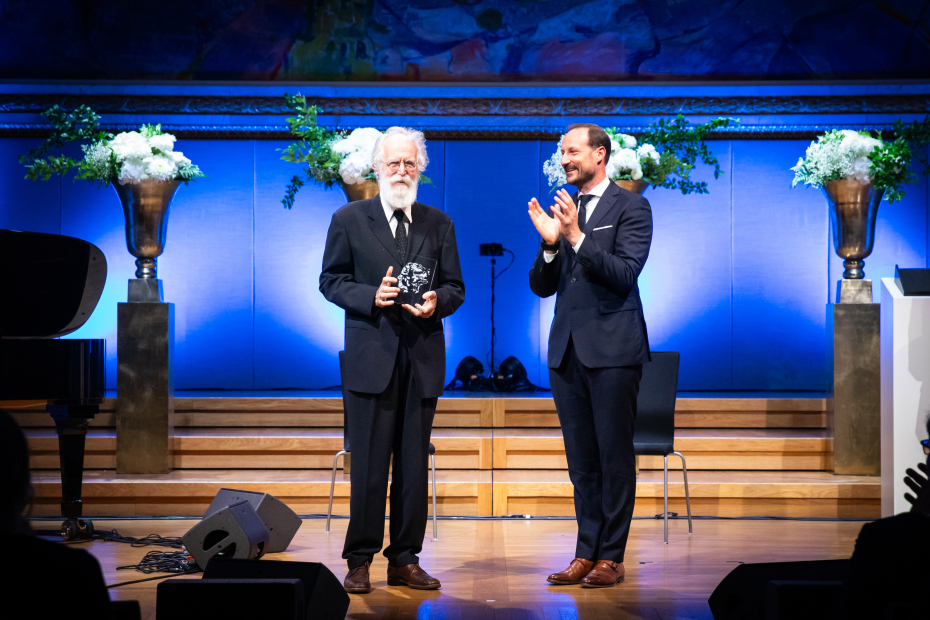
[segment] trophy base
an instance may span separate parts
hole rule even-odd
[[[164,299],[162,281],[154,278],[138,278],[128,280],[128,303],[163,303]]]
[[[872,281],[867,279],[840,279],[837,284],[836,304],[873,304],[872,291]]]

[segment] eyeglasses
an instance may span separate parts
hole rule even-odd
[[[406,172],[410,173],[417,169],[417,165],[415,162],[405,161],[399,161],[395,160],[395,161],[386,162],[385,165],[392,173],[396,173],[402,166]]]
[[[921,441],[921,446],[922,444],[924,454],[930,454],[930,439],[926,439]]]

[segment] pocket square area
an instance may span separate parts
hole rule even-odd
[[[594,232],[600,230],[611,228],[614,226],[612,225],[608,225],[606,226],[598,227],[592,230],[592,232]]]

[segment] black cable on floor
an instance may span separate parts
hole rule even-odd
[[[143,538],[139,538],[123,536],[115,529],[108,531],[95,529],[92,538],[73,541],[67,541],[72,543],[96,541],[125,543],[135,547],[158,546],[170,547],[180,549],[184,548],[180,537],[165,537],[155,534],[151,534]],[[61,537],[61,532],[57,530],[34,530],[36,535],[50,537]]]
[[[168,572],[182,574],[201,571],[188,551],[166,552],[154,550],[148,552],[138,564],[117,567],[117,570],[134,569],[145,574],[150,574],[156,572]]]
[[[117,570],[133,569],[146,574],[158,572],[167,572],[171,574],[124,582],[107,586],[108,589],[131,584],[189,574],[198,573],[202,570],[187,551],[170,552],[154,550],[148,552],[138,564],[117,567]]]
[[[145,582],[150,581],[170,578],[180,576],[180,574],[171,574],[169,575],[163,575],[152,577],[113,584],[106,587],[106,589],[110,589],[126,585]]]

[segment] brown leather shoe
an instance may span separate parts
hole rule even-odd
[[[576,557],[564,571],[554,573],[548,576],[547,581],[553,584],[560,585],[567,585],[578,584],[593,568],[595,562]]]
[[[389,565],[387,572],[387,582],[389,586],[399,586],[404,585],[413,589],[424,590],[428,590],[439,589],[441,586],[440,581],[432,577],[428,574],[417,564],[408,564],[408,565],[397,567]]]
[[[346,592],[353,593],[369,593],[372,589],[370,584],[369,573],[370,561],[356,568],[349,571],[344,580],[344,587]]]
[[[623,564],[605,560],[599,560],[595,564],[593,569],[581,581],[581,586],[588,588],[596,588],[613,587],[625,576],[625,570]]]

